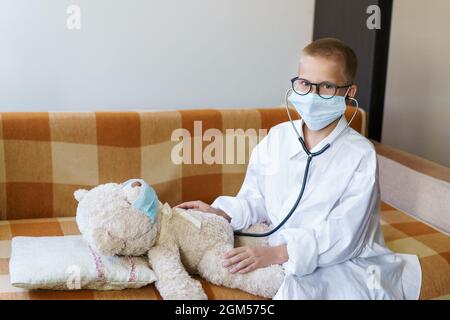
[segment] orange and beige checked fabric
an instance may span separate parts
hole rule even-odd
[[[443,234],[391,207],[386,204],[382,203],[382,225],[387,247],[396,252],[415,254],[419,256],[422,269],[422,280],[421,299],[450,299],[450,237]],[[11,238],[15,236],[55,236],[79,234],[74,217],[63,217],[61,218],[28,219],[7,221],[0,221],[0,299],[149,299],[162,299],[153,285],[138,289],[129,289],[118,291],[93,291],[89,290],[73,291],[30,291],[10,286],[8,266],[10,254]],[[204,290],[210,299],[261,299],[260,297],[254,296],[239,290],[216,286],[201,279]]]
[[[450,236],[442,233],[386,204],[382,202],[381,209],[381,223],[387,248],[395,252],[413,254],[419,257],[422,270],[422,285],[420,299],[450,299]]]
[[[0,221],[0,300],[11,299],[95,299],[99,300],[104,299],[142,299],[151,300],[162,299],[158,292],[153,284],[137,289],[131,289],[111,291],[104,291],[84,290],[70,291],[28,290],[15,287],[10,284],[9,269],[9,260],[11,252],[11,238],[17,236],[32,236],[36,237],[47,236],[56,236],[73,235],[80,234],[74,217],[61,217],[59,218],[25,219],[6,221]],[[196,279],[200,280],[206,293],[210,299],[264,299],[239,290],[216,286],[205,281],[196,276]]]
[[[191,136],[204,135],[206,129],[217,129],[225,135],[227,129],[267,129],[288,119],[283,107],[263,109],[222,109],[166,111],[82,112],[0,112],[0,298],[36,299],[55,298],[108,299],[156,299],[160,298],[153,285],[144,288],[110,292],[88,291],[66,292],[33,292],[11,287],[9,282],[8,265],[10,254],[10,239],[15,236],[58,236],[78,233],[74,218],[77,204],[72,193],[79,188],[91,188],[96,185],[108,182],[122,182],[130,178],[143,178],[154,187],[161,201],[174,205],[186,200],[199,199],[211,203],[217,196],[227,194],[234,195],[242,184],[248,159],[242,164],[174,164],[171,158],[171,151],[180,141],[172,141],[172,134],[176,129],[185,128]],[[201,280],[210,299],[247,299],[258,298],[239,291],[213,286]],[[365,133],[365,112],[359,111],[351,126],[360,133]],[[194,121],[201,121],[201,132],[195,131]],[[346,113],[347,120],[351,117],[354,108],[349,107]],[[201,149],[207,147],[209,141],[201,141]]]
[[[160,111],[86,112],[0,112],[0,220],[61,217],[75,216],[76,203],[72,193],[79,188],[91,188],[96,185],[108,182],[122,182],[131,178],[142,178],[154,187],[161,201],[174,205],[183,201],[199,199],[210,203],[219,195],[235,195],[243,180],[248,159],[242,164],[175,164],[171,158],[171,153],[180,140],[172,141],[172,134],[176,129],[185,128],[193,141],[194,136],[203,135],[205,130],[214,128],[225,134],[227,129],[253,129],[257,132],[261,129],[266,129],[288,120],[284,107],[264,109],[224,109]],[[360,111],[351,126],[360,132],[365,132],[365,113]],[[211,142],[200,138],[200,149],[206,148]],[[201,121],[201,130],[194,130],[194,121]],[[349,107],[346,113],[347,119],[351,116],[354,108]],[[195,142],[191,144],[194,149]]]

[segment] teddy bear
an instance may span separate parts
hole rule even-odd
[[[171,208],[168,203],[162,204],[158,199],[154,190],[143,179],[131,179],[123,183],[112,182],[99,185],[90,190],[80,189],[74,192],[74,197],[78,202],[76,219],[80,232],[91,246],[104,255],[129,255],[134,256],[147,255],[150,266],[158,277],[155,284],[163,299],[208,299],[199,281],[194,279],[190,275],[197,274],[213,284],[242,290],[252,294],[272,299],[279,288],[284,277],[283,268],[279,265],[273,265],[244,274],[231,273],[222,265],[224,253],[236,246],[247,245],[267,245],[266,238],[234,237],[232,228],[227,220],[220,216],[191,209]],[[252,232],[266,232],[270,227],[265,224],[256,224],[245,231]]]

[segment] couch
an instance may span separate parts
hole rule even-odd
[[[109,182],[122,182],[130,178],[142,177],[155,188],[161,201],[174,205],[183,201],[200,199],[210,204],[218,195],[235,195],[242,183],[251,149],[259,135],[264,135],[272,126],[288,120],[283,107],[270,108],[151,111],[147,110],[80,112],[0,112],[0,299],[162,299],[153,284],[140,289],[129,289],[118,291],[28,291],[10,286],[8,266],[11,240],[13,236],[57,236],[79,234],[75,221],[76,203],[72,193],[79,188],[91,188],[98,184]],[[450,299],[450,293],[450,218],[450,169],[379,143],[374,142],[378,154],[382,202],[381,222],[387,246],[394,251],[419,255],[423,273],[421,299]],[[209,299],[262,299],[238,290],[215,286],[201,280]],[[215,157],[224,163],[211,163],[205,155],[210,154],[212,143],[217,142],[222,132],[224,140],[244,137],[248,152],[237,154],[235,145],[225,143],[225,147],[216,149]],[[354,129],[366,135],[367,114],[360,109],[352,123]],[[179,158],[180,136],[192,152],[186,152],[183,164],[174,160]],[[355,109],[348,107],[346,117],[350,117]]]

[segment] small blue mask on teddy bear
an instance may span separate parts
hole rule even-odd
[[[154,223],[157,215],[158,203],[158,199],[156,193],[153,188],[146,183],[143,179],[130,179],[123,183],[123,187],[127,185],[134,182],[139,182],[141,185],[140,193],[137,199],[133,202],[132,206],[137,209],[141,211],[144,215],[147,215]]]

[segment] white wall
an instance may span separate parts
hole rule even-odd
[[[301,48],[312,39],[314,0],[244,0],[75,0],[0,0],[0,111],[126,109],[153,108],[246,107],[269,106],[280,104],[291,77],[296,75],[298,56]],[[81,30],[70,31],[66,28],[67,6],[75,3],[81,7]]]
[[[448,33],[450,29],[450,0],[434,0],[426,2],[419,0],[394,0],[393,7],[392,24],[385,104],[382,142],[429,159],[450,167],[450,43]]]

